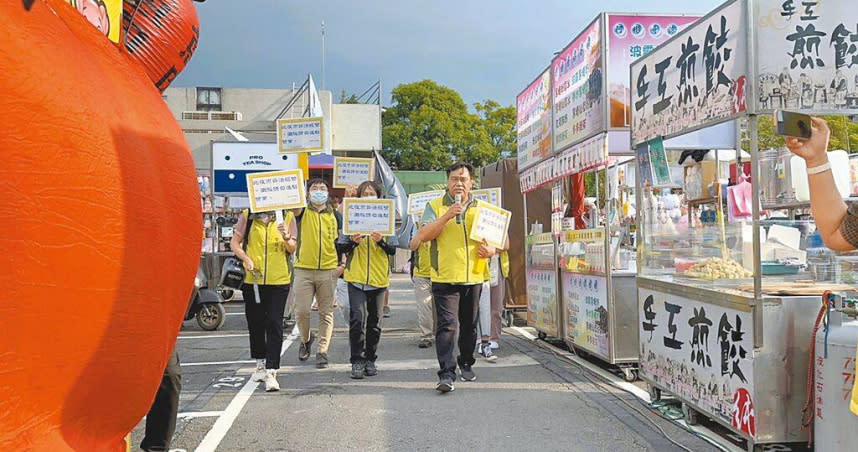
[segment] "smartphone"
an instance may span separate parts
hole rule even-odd
[[[806,139],[810,139],[812,132],[812,121],[809,115],[800,113],[782,110],[775,110],[774,115],[776,126],[776,134]]]

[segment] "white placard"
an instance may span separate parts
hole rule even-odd
[[[333,187],[338,188],[344,188],[351,185],[356,187],[366,181],[374,180],[375,170],[375,158],[362,158],[334,157],[333,183]]]
[[[704,18],[683,30],[674,37],[631,65],[631,130],[633,146],[654,138],[680,135],[693,129],[715,124],[737,116],[746,111],[747,73],[747,31],[745,27],[745,0],[735,0],[724,4]]]
[[[822,113],[855,114],[858,110],[858,24],[858,9],[854,0],[786,0],[756,0],[755,5],[758,93],[758,111],[770,111],[776,109],[798,110],[810,113]]]
[[[608,328],[608,309],[607,282],[606,277],[572,273],[563,271],[561,278],[563,299],[566,300],[566,320],[567,324],[566,335],[576,346],[605,358],[610,358],[610,346]]]
[[[488,245],[497,248],[502,248],[505,244],[512,212],[492,205],[484,204],[480,206],[473,223],[469,239],[480,242],[485,240]]]
[[[550,270],[528,269],[526,273],[527,301],[528,299],[527,324],[551,336],[557,336],[559,323],[557,316],[557,270]]]
[[[639,309],[641,356],[641,374],[681,398],[691,401],[708,416],[720,419],[753,438],[756,434],[754,408],[754,343],[754,327],[751,313],[647,289],[639,288]]]
[[[417,216],[422,216],[423,212],[427,203],[445,194],[444,190],[436,190],[434,191],[429,191],[410,194],[408,197],[408,209],[407,214]]]
[[[310,117],[312,118],[290,119],[280,119],[276,121],[277,143],[277,148],[280,153],[306,152],[316,152],[325,150],[325,144],[324,140],[325,134],[323,117]]]
[[[386,236],[394,235],[395,218],[395,211],[394,200],[390,199],[376,199],[344,198],[343,203],[343,234],[348,235],[360,234],[365,235],[374,232],[378,232]]]
[[[474,190],[470,191],[473,198],[487,203],[498,207],[502,207],[502,193],[500,188],[497,187],[493,188],[489,188]]]
[[[250,209],[252,213],[300,208],[307,206],[304,190],[303,174],[301,170],[288,170],[284,171],[267,172],[247,174],[246,178],[250,203]]]

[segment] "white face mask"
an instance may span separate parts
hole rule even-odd
[[[378,199],[376,195],[366,195],[368,196],[363,196],[362,199],[371,200],[373,200]]]

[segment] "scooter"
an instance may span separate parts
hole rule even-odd
[[[222,304],[223,300],[215,290],[209,289],[206,276],[201,266],[195,278],[194,290],[190,298],[184,320],[190,320],[196,317],[196,322],[203,330],[210,331],[216,330],[224,324],[225,320],[225,310]]]

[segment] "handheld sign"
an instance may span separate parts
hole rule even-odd
[[[323,117],[310,117],[312,118],[288,119],[279,119],[276,121],[277,141],[277,148],[279,153],[312,152],[325,151],[325,144],[324,140],[325,134]]]
[[[441,190],[437,190],[433,191],[428,191],[410,194],[408,197],[408,207],[407,214],[418,217],[422,216],[425,207],[428,202],[443,195],[445,191]]]
[[[301,169],[281,171],[246,174],[251,213],[301,208],[306,206],[303,175]]]
[[[475,199],[488,203],[497,207],[502,207],[502,199],[501,190],[498,186],[494,188],[489,188],[474,190],[471,191],[471,196]]]
[[[333,188],[344,188],[350,185],[357,186],[365,181],[374,180],[375,170],[375,159],[371,158],[334,157],[333,180]]]
[[[469,239],[480,242],[485,240],[487,244],[495,248],[502,248],[505,244],[511,217],[511,212],[501,208],[484,204],[480,206],[474,221]]]
[[[344,198],[343,203],[343,234],[350,236],[356,234],[367,235],[373,232],[378,232],[385,236],[394,235],[395,223],[395,212],[394,199],[378,199]]]

